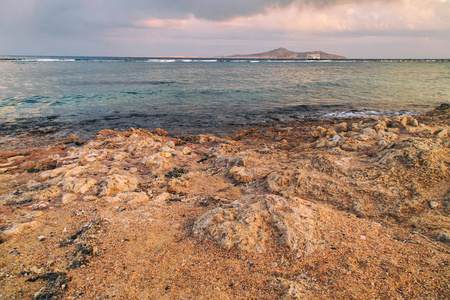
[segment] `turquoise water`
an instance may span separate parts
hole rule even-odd
[[[104,128],[126,129],[130,126],[151,129],[161,127],[173,133],[225,132],[231,128],[249,127],[257,124],[336,116],[394,115],[424,112],[450,100],[450,62],[365,62],[361,61],[335,62],[288,61],[282,62],[260,61],[235,61],[153,60],[138,58],[16,58],[10,59],[0,59],[0,130],[7,132],[56,125],[73,130],[93,133]]]

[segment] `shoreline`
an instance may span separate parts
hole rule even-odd
[[[449,136],[450,105],[444,104],[432,111],[416,116],[379,117],[315,120],[268,124],[220,137],[206,134],[173,136],[161,129],[150,131],[132,128],[121,132],[105,129],[86,142],[76,135],[52,136],[55,132],[37,132],[32,135],[4,138],[0,143],[0,283],[3,287],[2,297],[53,297],[66,299],[103,297],[132,298],[198,298],[323,299],[353,297],[358,299],[381,298],[441,298],[449,294],[450,262],[450,144]]]
[[[83,120],[78,123],[72,123],[56,121],[59,117],[51,117],[31,118],[28,120],[20,120],[13,122],[6,122],[0,126],[0,146],[7,146],[8,141],[22,138],[25,139],[29,136],[33,136],[39,139],[47,139],[51,142],[60,142],[64,143],[68,136],[76,134],[80,140],[87,141],[94,138],[100,131],[105,129],[119,131],[125,131],[131,128],[143,129],[151,132],[161,128],[165,131],[167,131],[169,136],[176,138],[180,138],[191,135],[209,134],[224,138],[229,138],[243,131],[256,127],[290,126],[296,124],[302,126],[308,124],[317,124],[318,127],[321,123],[332,124],[338,122],[357,122],[362,119],[385,118],[391,118],[397,116],[420,116],[427,113],[427,111],[373,111],[369,110],[330,111],[328,113],[320,115],[319,110],[313,109],[309,112],[304,111],[304,115],[298,115],[290,116],[285,109],[280,108],[273,112],[259,113],[254,116],[254,120],[249,120],[248,123],[240,123],[218,124],[214,122],[206,123],[200,127],[200,125],[177,123],[171,126],[153,126],[149,129],[148,126],[135,126],[141,122],[128,122],[128,124],[113,123],[108,124],[108,116],[99,119],[91,120]],[[309,108],[301,106],[300,111],[304,110]],[[291,108],[295,113],[298,108]],[[163,122],[168,125],[170,121]],[[127,115],[123,118],[129,118]],[[103,121],[104,125],[100,125]]]

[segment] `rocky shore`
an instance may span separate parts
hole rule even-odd
[[[91,141],[83,141],[74,135],[56,139],[43,130],[20,137],[2,137],[0,144],[0,299],[352,299],[446,299],[450,293],[450,138],[450,105],[444,104],[426,115],[388,118],[336,119],[279,124],[250,129],[229,138],[206,135],[174,137],[160,129],[153,131],[130,129],[124,132],[103,130]]]

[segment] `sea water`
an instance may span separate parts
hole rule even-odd
[[[87,135],[92,135],[104,128],[124,130],[130,127],[151,129],[162,128],[174,134],[221,133],[262,124],[293,121],[311,118],[366,116],[389,116],[403,114],[422,113],[450,100],[450,63],[445,61],[303,61],[170,59],[77,57],[0,57],[0,130],[5,133],[21,132],[46,126],[62,128]]]

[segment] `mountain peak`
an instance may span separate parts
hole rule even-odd
[[[233,55],[229,57],[242,58],[275,58],[298,59],[310,59],[308,58],[317,59],[346,59],[346,57],[341,56],[333,54],[329,54],[322,51],[302,52],[294,52],[282,47],[269,51],[261,53],[251,54],[243,54]]]

